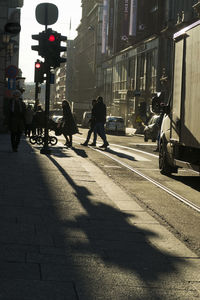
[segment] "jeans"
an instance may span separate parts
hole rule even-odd
[[[87,136],[86,143],[88,143],[92,134],[92,132],[94,132],[93,143],[96,144],[97,137],[97,133],[94,128],[95,127],[93,127],[89,129]]]
[[[105,131],[104,124],[103,122],[98,122],[100,123],[96,123],[94,130],[94,132],[95,132],[100,136],[104,143],[104,144],[108,144],[106,137]]]

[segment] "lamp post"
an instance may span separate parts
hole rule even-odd
[[[90,25],[89,25],[88,29],[89,31],[93,31],[93,36],[94,34],[93,41],[93,54],[94,68],[94,72],[95,74],[96,64],[96,49],[97,43],[96,32],[96,28],[94,26]]]
[[[97,40],[97,28],[93,25],[89,25],[88,30],[93,32],[93,74],[94,72],[93,81],[94,79],[93,84],[93,96],[96,97],[97,95],[97,81],[96,83],[97,75],[96,77],[97,69],[97,49],[98,45]]]

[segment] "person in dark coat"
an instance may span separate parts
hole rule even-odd
[[[45,118],[45,114],[43,110],[41,105],[39,104],[38,103],[34,117],[34,121],[36,128],[36,133],[37,135],[41,135],[43,134],[44,122]]]
[[[94,109],[96,103],[97,103],[96,99],[95,99],[93,100],[92,101],[92,106],[91,115],[91,119],[89,120],[90,126],[90,128],[88,132],[87,137],[84,143],[81,143],[81,145],[86,146],[88,145],[91,135],[92,135],[92,132],[94,132],[93,142],[90,144],[89,145],[92,146],[96,146],[97,134],[95,130],[94,131],[95,126],[95,122]]]
[[[72,147],[72,136],[77,133],[79,133],[78,129],[76,124],[72,113],[71,110],[69,102],[66,100],[65,99],[62,103],[63,113],[63,119],[61,122],[62,129],[62,133],[64,136],[66,140],[66,141],[65,145],[68,147]]]
[[[95,128],[94,129],[96,133],[100,136],[103,141],[103,145],[100,146],[100,148],[107,148],[109,144],[106,137],[105,130],[104,126],[106,122],[106,106],[103,101],[103,97],[99,96],[97,98],[97,102],[94,107],[94,108]]]
[[[10,101],[7,114],[7,119],[8,127],[10,131],[11,140],[11,144],[13,152],[17,152],[21,137],[25,127],[25,118],[26,106],[21,97],[21,93],[18,89],[13,92],[13,96]]]
[[[31,105],[29,104],[26,109],[25,116],[25,136],[26,136],[30,137],[32,129],[32,125],[34,113]]]

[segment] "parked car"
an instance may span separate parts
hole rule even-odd
[[[50,118],[56,123],[60,123],[58,122],[62,120],[61,119],[64,117],[60,115],[54,115]]]
[[[153,115],[150,119],[147,125],[145,126],[144,131],[144,141],[147,142],[150,138],[154,143],[157,139],[159,130],[160,130],[159,121],[161,117],[160,115]]]
[[[83,113],[82,123],[82,127],[85,128],[89,128],[90,126],[89,120],[91,119],[91,112],[87,112],[87,111]]]
[[[107,116],[106,120],[105,129],[106,133],[113,133],[118,134],[125,135],[126,132],[125,127],[125,123],[123,118],[119,116]]]

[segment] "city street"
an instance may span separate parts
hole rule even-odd
[[[133,135],[130,128],[126,137],[113,135],[108,135],[110,146],[107,152],[90,147],[83,147],[87,154],[89,159],[100,167],[107,176],[112,179],[151,214],[160,222],[164,225],[189,247],[200,256],[200,236],[199,234],[200,218],[199,214],[200,210],[200,199],[199,195],[200,189],[200,178],[198,173],[196,172],[183,169],[179,169],[178,173],[168,177],[161,174],[158,167],[158,152],[152,152],[156,147],[156,143],[148,142],[145,143],[143,136],[137,135]],[[75,149],[84,137],[76,135],[74,146],[75,144]],[[84,136],[87,129],[80,129]],[[99,137],[99,145],[102,143]]]
[[[0,300],[200,300],[200,133],[199,126],[200,104],[200,68],[197,62],[200,58],[200,0],[175,1],[115,0],[90,1],[82,0],[71,1],[55,0],[43,3],[39,0],[30,1],[18,0],[1,0],[0,5],[0,219]]]
[[[180,192],[184,185],[173,178],[164,179],[159,174],[155,157],[137,151],[119,147],[118,142],[125,147],[136,147],[135,143],[143,144],[142,137],[134,136],[119,137],[108,135],[110,146],[107,151],[81,146],[86,130],[79,129],[83,134],[74,136],[74,147],[68,150],[64,145],[64,139],[60,135],[58,144],[51,148],[51,155],[40,154],[41,146],[33,145],[24,137],[17,153],[11,151],[9,135],[0,135],[0,172],[1,180],[0,189],[1,193],[0,204],[1,225],[0,236],[0,300],[92,300],[96,299],[117,300],[154,300],[199,299],[200,294],[199,285],[200,281],[199,272],[200,265],[198,251],[193,245],[200,242],[194,237],[200,214],[148,181],[150,177]],[[138,175],[135,170],[148,175],[148,180]],[[186,184],[185,197],[188,188]],[[174,218],[179,218],[176,223]],[[193,194],[195,199],[195,188]]]

